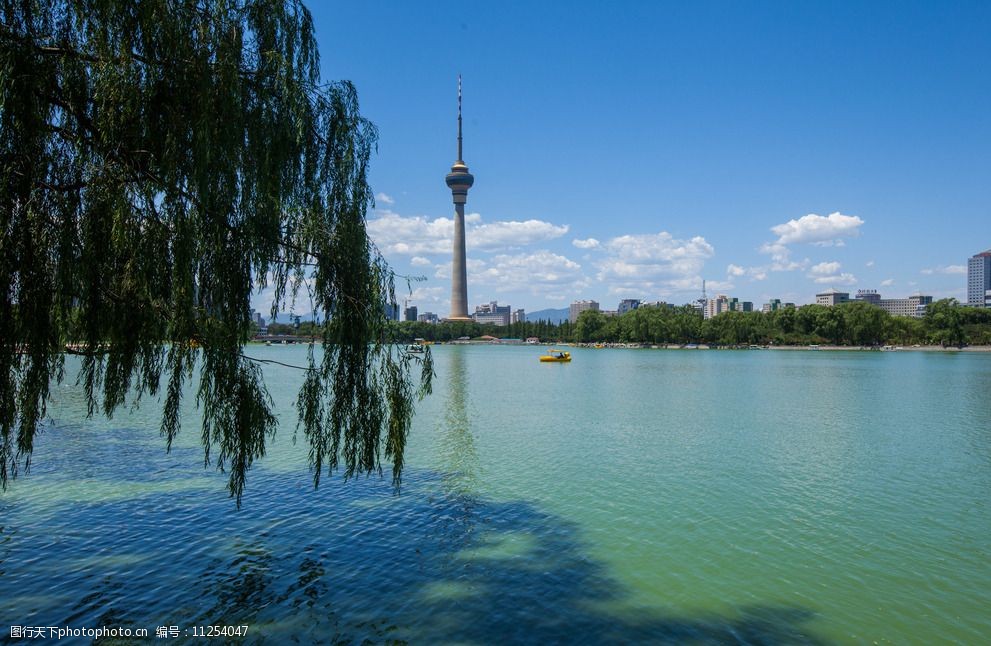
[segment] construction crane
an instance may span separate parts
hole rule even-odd
[[[698,304],[700,312],[701,312],[704,319],[705,313],[705,309],[707,305],[706,282],[703,278],[702,285],[702,291],[701,298],[697,299],[696,303]]]

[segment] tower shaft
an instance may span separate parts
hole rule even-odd
[[[451,309],[450,318],[455,320],[460,319],[469,319],[468,311],[467,292],[466,256],[465,237],[464,203],[455,202],[454,231],[452,275]]]

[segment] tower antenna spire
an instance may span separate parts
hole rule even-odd
[[[462,79],[459,73],[458,80],[458,152],[457,161],[463,161],[462,142]]]

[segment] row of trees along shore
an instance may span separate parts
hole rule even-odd
[[[642,307],[619,316],[609,316],[597,311],[584,311],[574,324],[563,322],[559,325],[544,321],[517,323],[504,326],[466,322],[443,322],[436,324],[417,322],[394,323],[395,339],[408,343],[417,338],[441,342],[467,337],[475,338],[486,335],[502,338],[519,338],[538,337],[541,341],[676,344],[704,343],[718,345],[796,345],[819,344],[858,346],[897,345],[931,345],[954,346],[991,344],[991,309],[962,307],[952,298],[931,303],[922,319],[894,316],[869,303],[854,302],[830,307],[818,305],[782,309],[771,312],[726,312],[705,320],[695,308],[689,305],[677,307]]]

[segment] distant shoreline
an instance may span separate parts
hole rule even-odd
[[[819,345],[819,351],[891,351],[904,352],[911,351],[934,352],[991,352],[991,346],[977,345],[979,346],[966,346],[962,348],[954,347],[945,347],[936,345],[902,346],[894,346],[887,349],[865,346],[845,346]],[[770,346],[761,349],[780,350],[813,350],[808,346]]]
[[[587,349],[646,349],[669,350],[743,350],[758,351],[762,350],[783,351],[874,352],[936,352],[957,353],[962,352],[991,353],[991,345],[969,345],[961,348],[952,346],[946,347],[936,345],[876,346],[806,345],[733,345],[641,343],[580,343],[547,341],[536,344],[527,344],[517,340],[509,341],[472,339],[468,340],[442,341],[430,342],[434,345],[478,345],[542,347],[573,347]],[[253,339],[248,343],[258,345],[304,345],[313,342],[322,344],[321,338],[306,338],[268,341]]]
[[[934,345],[885,346],[797,345],[737,346],[723,346],[704,344],[632,344],[614,343],[596,344],[590,343],[566,344],[542,343],[539,345],[572,345],[576,347],[592,349],[656,349],[679,350],[751,350],[812,351],[875,352],[948,352],[952,353],[963,352],[991,353],[991,345],[973,345],[960,348],[952,346],[946,347]]]

